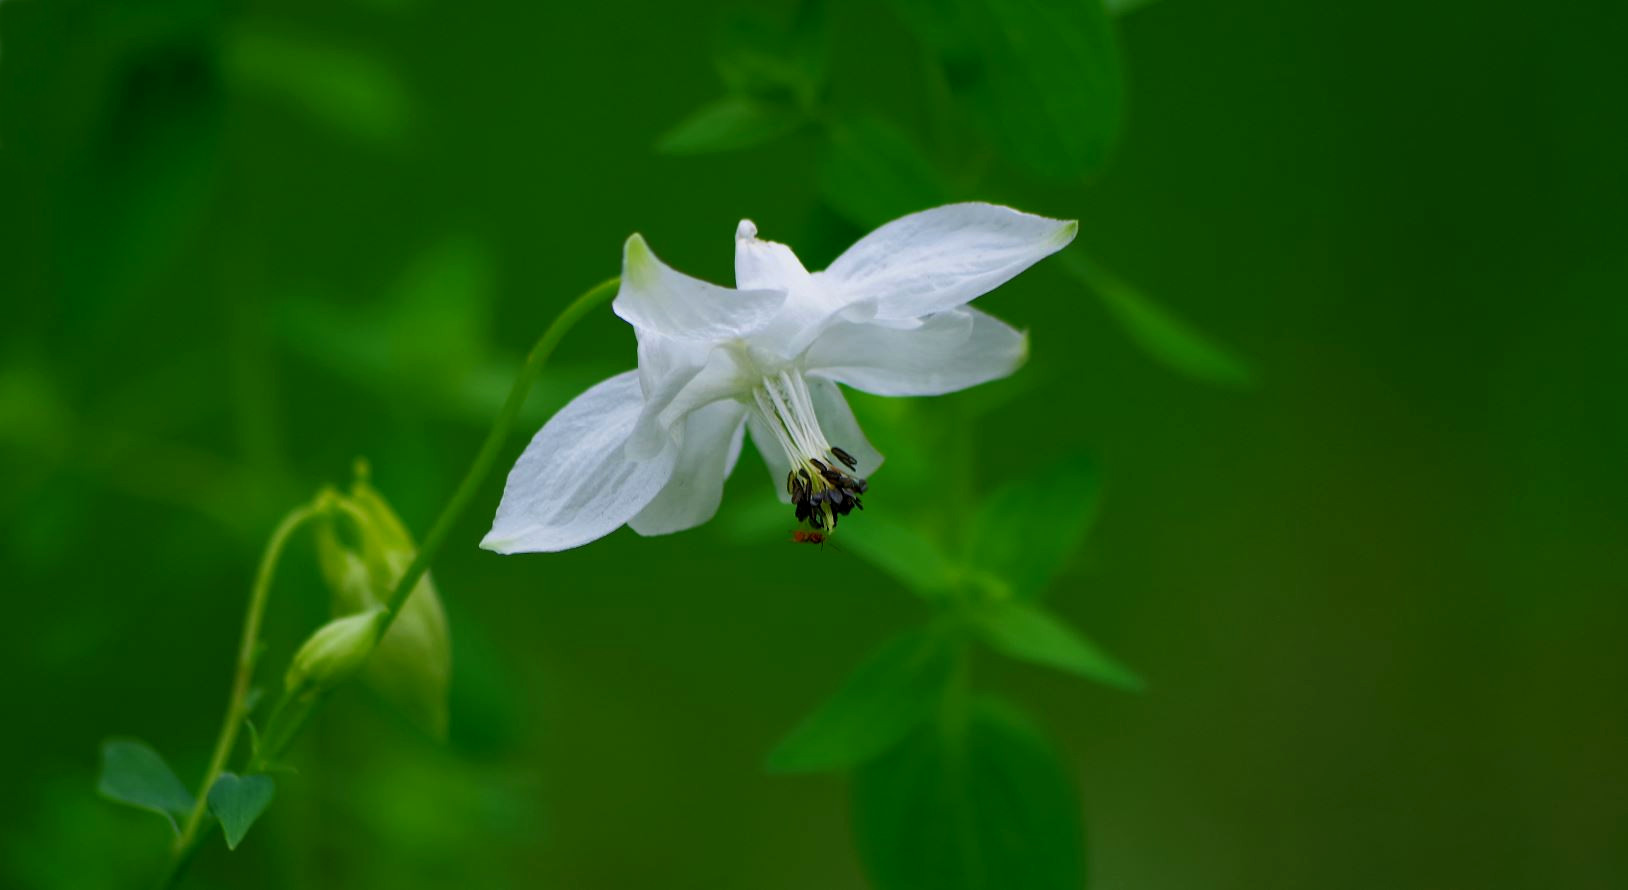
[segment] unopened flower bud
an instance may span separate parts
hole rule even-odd
[[[416,554],[416,546],[405,525],[371,483],[366,463],[358,461],[355,480],[347,493],[335,493],[330,517],[317,534],[318,563],[332,595],[334,616],[345,615],[383,607]],[[363,673],[364,680],[431,735],[445,736],[451,653],[446,618],[431,576],[426,572],[416,585]]]
[[[386,612],[381,608],[332,620],[312,634],[295,654],[285,678],[285,686],[290,693],[327,691],[352,676],[364,665],[375,648]]]

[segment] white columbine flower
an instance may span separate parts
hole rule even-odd
[[[896,219],[864,237],[822,272],[808,273],[787,246],[758,239],[754,224],[742,220],[736,235],[736,290],[679,274],[656,258],[639,234],[627,240],[615,313],[636,329],[639,367],[592,386],[553,416],[531,442],[509,475],[493,526],[481,546],[502,553],[563,550],[589,543],[626,524],[645,536],[690,529],[712,518],[720,502],[723,483],[737,461],[746,427],[799,521],[827,530],[854,507],[882,458],[863,436],[837,384],[888,397],[938,395],[1007,376],[1024,361],[1026,335],[967,304],[1072,241],[1078,225],[987,204],[964,202]]]

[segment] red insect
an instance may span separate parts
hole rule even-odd
[[[800,529],[793,532],[791,541],[798,543],[806,543],[822,545],[826,542],[827,536],[825,532],[814,530],[804,530]]]

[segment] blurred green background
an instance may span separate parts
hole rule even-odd
[[[1136,696],[985,658],[978,675],[1036,712],[1079,776],[1096,888],[1620,887],[1628,883],[1628,214],[1628,9],[1620,4],[1162,2],[1116,20],[1128,84],[1124,132],[1110,162],[1082,182],[1060,184],[971,151],[978,196],[1081,222],[1082,248],[1250,362],[1254,386],[1213,386],[1151,360],[1093,294],[1051,260],[978,305],[1032,331],[1033,362],[957,444],[975,449],[979,487],[1079,449],[1096,456],[1106,494],[1095,533],[1051,593],[1051,605],[1150,679]],[[377,484],[421,533],[466,467],[523,351],[569,298],[617,271],[621,240],[638,230],[677,268],[729,283],[733,225],[745,215],[819,268],[864,231],[809,126],[737,152],[682,156],[655,150],[664,133],[725,89],[713,61],[740,23],[797,32],[810,12],[793,4],[506,4],[469,9],[415,0],[292,2],[5,0],[0,18],[0,585],[6,806],[0,810],[0,882],[36,887],[120,886],[153,871],[168,837],[161,822],[94,796],[96,743],[110,733],[146,737],[194,783],[214,738],[253,564],[276,517],[367,455]],[[248,887],[834,888],[863,886],[841,778],[767,775],[763,754],[876,643],[919,618],[921,605],[850,551],[791,547],[757,457],[745,454],[717,522],[678,536],[644,540],[627,531],[568,554],[503,558],[476,549],[502,486],[495,477],[434,569],[453,624],[452,740],[437,746],[362,691],[345,690],[314,725],[269,817],[234,855],[208,843],[194,885]],[[877,118],[952,156],[929,111],[943,96],[899,5],[832,0],[823,13],[829,105]],[[576,391],[633,363],[631,331],[605,311],[573,333],[528,409],[527,434]],[[326,609],[307,547],[285,565],[269,618],[274,665]],[[920,405],[933,418],[987,397],[975,392]],[[883,453],[932,455],[874,428]]]

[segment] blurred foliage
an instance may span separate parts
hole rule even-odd
[[[1136,4],[1107,6],[1063,0],[895,0],[891,4],[924,50],[930,92],[931,132],[942,148],[954,147],[936,160],[921,151],[911,133],[863,108],[836,102],[825,91],[828,62],[821,3],[806,3],[789,23],[778,29],[757,14],[726,20],[716,64],[730,94],[698,109],[657,140],[657,150],[682,155],[746,150],[791,133],[807,120],[822,124],[816,136],[823,153],[818,182],[823,200],[838,214],[867,229],[907,213],[957,199],[1000,200],[991,190],[990,147],[1021,175],[1059,181],[1086,179],[1103,169],[1121,130],[1124,84],[1110,14],[1130,12]],[[1254,376],[1246,362],[1203,336],[1138,290],[1079,258],[1077,251],[1065,256],[1069,269],[1103,299],[1112,316],[1150,357],[1194,379],[1225,385],[1249,385]]]
[[[885,463],[866,507],[824,550],[785,544],[789,517],[750,466],[735,475],[718,521],[697,532],[648,541],[627,533],[545,562],[476,552],[486,516],[469,516],[437,568],[456,652],[445,748],[367,689],[342,689],[291,758],[299,773],[230,858],[218,842],[198,856],[195,887],[646,886],[833,888],[878,885],[988,886],[994,868],[1050,886],[1183,887],[1549,887],[1623,884],[1628,604],[1620,542],[1628,534],[1623,283],[1625,8],[1593,1],[1560,11],[1485,4],[1108,3],[1112,22],[1083,5],[957,1],[943,29],[921,18],[924,3],[782,2],[695,7],[509,6],[463,17],[421,0],[266,5],[209,0],[4,0],[0,9],[0,514],[0,660],[13,776],[0,820],[0,884],[47,888],[115,887],[159,872],[170,829],[95,795],[99,738],[126,732],[153,740],[111,791],[174,812],[215,731],[255,555],[278,516],[366,453],[405,526],[421,532],[463,469],[525,349],[567,298],[613,271],[622,238],[641,230],[678,266],[727,282],[729,233],[744,215],[821,265],[877,221],[944,201],[979,197],[1082,222],[1081,243],[990,298],[985,308],[1032,331],[1034,361],[1017,378],[937,401],[854,399]],[[943,701],[853,772],[851,839],[838,780],[765,774],[755,768],[843,672],[958,597],[987,598],[965,626],[1002,658],[971,661],[1011,704]],[[629,332],[607,314],[574,334],[526,410],[533,426],[581,388],[633,364]],[[268,618],[266,659],[281,664],[330,608],[318,563],[291,555]],[[1021,481],[1087,453],[1089,506]],[[1155,678],[1150,695],[1124,696],[1066,673],[1135,685],[1110,650]],[[651,150],[705,107],[735,109],[679,140],[682,157]],[[1056,525],[1020,530],[1002,504],[1050,503]],[[1008,572],[1007,548],[1029,540],[1057,556]],[[1051,74],[1068,52],[1090,51],[1087,78]],[[1190,387],[1147,366],[1147,360],[1220,387]]]
[[[860,772],[855,780],[854,823],[862,854],[879,888],[1033,888],[1051,890],[1082,887],[1086,878],[1082,821],[1071,778],[1055,753],[1026,720],[1003,701],[982,699],[958,704],[962,712],[950,722],[926,726],[893,754]]]

